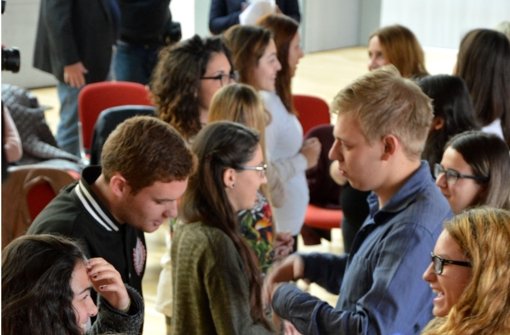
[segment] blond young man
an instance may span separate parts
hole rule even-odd
[[[441,230],[443,221],[451,216],[448,204],[435,186],[427,164],[420,157],[433,116],[430,100],[412,81],[402,78],[394,67],[376,70],[363,76],[337,94],[331,108],[339,115],[334,130],[335,141],[330,151],[330,158],[338,162],[338,173],[347,179],[355,189],[373,192],[368,198],[369,215],[355,238],[351,253],[342,255],[320,254],[295,255],[290,257],[267,276],[265,298],[270,301],[276,314],[290,321],[302,334],[418,334],[431,318],[433,293],[421,280],[421,275],[430,262],[430,253]],[[301,278],[314,282],[340,296],[335,308],[285,282]]]

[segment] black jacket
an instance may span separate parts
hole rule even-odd
[[[112,52],[112,47],[116,39],[116,25],[115,15],[112,9],[113,0],[41,0],[34,54],[34,67],[54,75],[59,81],[64,82],[63,75],[64,67],[81,61],[88,71],[85,77],[87,83],[102,81],[106,80],[110,67]]]

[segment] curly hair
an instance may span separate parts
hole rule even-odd
[[[446,317],[433,319],[421,335],[503,335],[510,334],[510,212],[506,210],[484,207],[467,210],[445,223],[445,229],[458,244],[472,264],[472,279]]]
[[[197,134],[201,128],[199,108],[199,98],[200,79],[206,72],[208,63],[214,54],[221,53],[225,55],[232,67],[230,52],[219,37],[210,37],[204,39],[196,35],[188,39],[162,49],[159,56],[159,60],[154,70],[151,82],[151,89],[158,112],[160,118],[174,127],[188,140]]]
[[[44,234],[40,235],[25,235],[14,240],[2,251],[2,334],[30,334],[35,333],[39,330],[45,333],[58,335],[83,334],[77,322],[72,303],[74,295],[70,285],[71,277],[76,264],[85,261],[85,257],[79,246],[67,238]]]

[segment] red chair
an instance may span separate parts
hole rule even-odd
[[[80,92],[78,100],[79,127],[80,137],[80,149],[82,158],[86,159],[92,144],[92,135],[94,126],[99,115],[105,109],[116,106],[125,105],[152,105],[148,91],[144,85],[138,83],[118,81],[109,81],[105,82],[93,83],[85,86]]]
[[[2,248],[15,238],[24,234],[34,219],[42,210],[58,193],[61,188],[71,183],[79,178],[78,174],[65,170],[35,165],[27,165],[23,166],[9,168],[9,175],[2,185]]]
[[[316,137],[320,140],[322,147],[317,166],[311,169],[306,172],[309,189],[310,201],[306,212],[303,226],[301,232],[305,245],[320,244],[320,239],[323,238],[330,240],[331,236],[330,231],[334,228],[340,228],[343,217],[343,213],[340,207],[340,197],[341,187],[333,181],[329,174],[329,166],[331,162],[328,157],[328,153],[334,141],[333,134],[333,126],[330,124],[324,124],[312,128],[306,135],[306,137]]]
[[[303,130],[303,134],[307,134],[311,128],[323,124],[330,124],[331,121],[328,104],[322,99],[315,96],[294,94],[293,97],[293,102],[294,106],[298,113],[298,118],[302,126]]]

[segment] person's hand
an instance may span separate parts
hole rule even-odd
[[[64,82],[72,87],[79,88],[85,84],[85,75],[88,71],[81,62],[78,62],[73,64],[65,66],[64,69]]]
[[[339,166],[339,162],[336,160],[330,164],[329,172],[331,177],[335,183],[342,186],[346,184],[347,182],[347,178],[340,173]]]
[[[272,300],[273,295],[277,288],[279,284],[283,282],[287,282],[299,279],[303,277],[304,273],[304,262],[301,256],[295,254],[290,256],[285,259],[280,263],[273,265],[273,268],[271,268],[264,281],[262,292],[262,298],[264,306],[269,306]]]
[[[131,301],[125,285],[118,271],[109,263],[102,258],[90,258],[87,263],[87,268],[88,274],[95,291],[108,301],[109,304],[115,309],[126,312],[129,308]]]
[[[284,335],[302,335],[295,327],[292,323],[286,320],[284,320],[283,323]]]
[[[321,151],[321,142],[316,137],[312,137],[305,140],[301,149],[300,152],[306,158],[307,162],[307,169],[313,168],[317,165],[319,156]]]
[[[293,236],[288,232],[281,232],[276,234],[276,238],[275,238],[273,247],[274,253],[274,260],[277,261],[281,260],[292,253],[293,250],[294,240]]]

